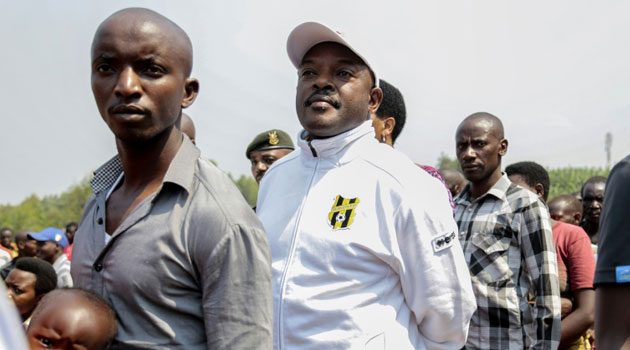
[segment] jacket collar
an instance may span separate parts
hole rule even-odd
[[[171,162],[162,182],[165,183],[169,182],[177,185],[184,189],[191,194],[196,161],[200,154],[199,149],[190,141],[188,137],[184,136],[183,141],[175,156]],[[94,194],[105,191],[115,184],[123,169],[120,157],[116,155],[94,172],[94,176],[90,183]]]
[[[339,158],[345,151],[349,145],[362,138],[369,137],[373,139],[374,137],[374,131],[371,120],[367,120],[358,126],[341,134],[331,137],[323,139],[313,139],[309,140],[308,134],[306,130],[302,130],[298,135],[298,146],[302,150],[302,154],[308,158]]]

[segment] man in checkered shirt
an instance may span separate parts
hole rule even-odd
[[[476,113],[466,118],[458,127],[456,134],[456,154],[465,176],[470,182],[455,200],[456,208],[455,218],[459,228],[459,237],[470,271],[478,307],[471,320],[466,349],[555,349],[559,346],[561,314],[556,255],[547,208],[536,195],[512,183],[501,171],[501,158],[506,154],[508,143],[504,136],[503,125],[498,118],[488,113]]]

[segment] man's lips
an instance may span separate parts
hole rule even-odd
[[[126,118],[133,116],[141,116],[147,114],[147,111],[140,107],[135,105],[117,105],[109,109],[109,114],[121,117]]]
[[[592,217],[599,217],[601,213],[601,210],[587,210],[587,214]]]
[[[473,170],[477,169],[481,167],[479,164],[466,164],[462,166],[462,170]]]
[[[339,103],[331,97],[327,95],[316,93],[314,93],[307,99],[305,103],[305,107],[326,107],[326,105],[329,105],[336,109],[339,108]]]

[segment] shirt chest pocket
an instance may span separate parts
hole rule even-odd
[[[508,255],[510,244],[509,238],[499,238],[493,234],[489,233],[474,234],[471,240],[473,248],[469,265],[471,273],[475,279],[482,283],[489,285],[495,285],[502,281],[509,280],[512,274],[509,264]]]

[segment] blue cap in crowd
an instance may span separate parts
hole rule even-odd
[[[67,247],[69,243],[63,231],[57,228],[50,227],[44,229],[40,232],[36,233],[29,233],[27,236],[38,241],[52,241],[58,244],[63,248]]]

